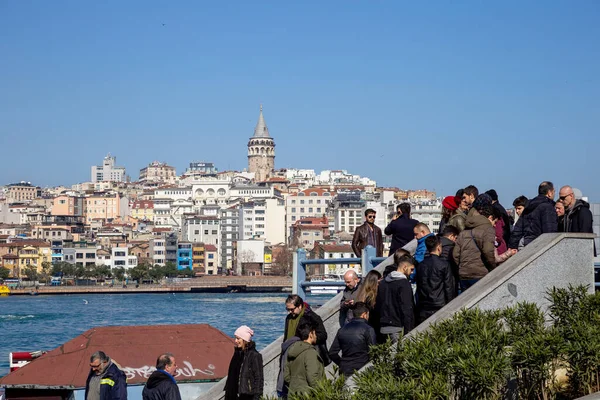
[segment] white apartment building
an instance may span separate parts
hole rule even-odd
[[[202,179],[198,179],[191,182],[192,197],[196,205],[200,206],[205,205],[216,205],[225,206],[230,196],[230,191],[231,181],[219,179],[212,177],[203,177]]]
[[[335,192],[317,188],[310,188],[299,192],[291,194],[286,197],[286,235],[289,235],[291,226],[298,220],[307,217],[321,217],[327,214],[327,210],[335,197]]]
[[[152,256],[152,264],[157,265],[164,266],[166,263],[166,248],[165,237],[162,235],[158,235],[160,236],[150,239],[150,252]]]
[[[118,267],[122,267],[126,269],[130,269],[137,266],[137,257],[129,254],[129,250],[128,247],[112,247],[111,250],[111,254],[110,267],[113,268]]]
[[[126,182],[126,171],[124,167],[115,166],[116,162],[116,158],[108,154],[103,160],[102,165],[96,166],[91,166],[91,181],[94,183],[103,181],[120,182]]]
[[[335,223],[334,224],[336,232],[342,231],[350,233],[353,233],[356,228],[364,223],[364,211],[366,208],[366,202],[364,198],[364,193],[360,191],[346,191],[342,192],[339,192],[331,205],[332,212]]]
[[[442,215],[442,207],[441,202],[437,201],[433,202],[416,204],[411,204],[411,218],[415,219],[427,225],[432,233],[438,233],[441,219]]]
[[[235,248],[235,244],[239,237],[239,209],[237,205],[220,210],[220,216],[221,242],[220,251],[221,267],[223,271],[226,271],[233,268],[233,263]]]
[[[215,216],[193,215],[195,216],[189,216],[184,219],[184,223],[182,231],[184,241],[195,243],[201,243],[213,245],[218,248],[219,244],[219,239],[221,238],[220,223],[219,217]]]
[[[286,239],[285,216],[285,209],[284,200],[277,198],[258,200],[241,204],[239,208],[239,240],[263,240],[273,244],[284,243]]]
[[[193,201],[189,199],[177,199],[175,200],[167,198],[154,198],[154,222],[156,226],[170,227],[182,229],[185,216],[188,214],[193,214],[195,209]]]
[[[281,197],[281,192],[273,186],[262,185],[248,184],[239,184],[231,187],[230,192],[230,197],[233,199],[239,199],[243,201],[250,201],[260,199],[266,199],[276,197]]]

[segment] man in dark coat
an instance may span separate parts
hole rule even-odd
[[[339,317],[340,327],[352,319],[352,314],[350,311],[354,305],[358,292],[360,281],[360,279],[354,270],[350,269],[344,275],[344,281],[346,286],[343,292],[342,298],[340,302],[340,310]]]
[[[563,202],[565,213],[563,220],[562,232],[593,233],[593,217],[589,203],[580,199],[576,199],[573,189],[569,186],[563,186],[559,192],[559,202]],[[594,255],[596,255],[595,242],[594,244]]]
[[[321,317],[310,308],[309,304],[304,302],[300,296],[294,294],[287,297],[285,304],[288,314],[286,318],[284,330],[284,341],[285,341],[296,335],[298,326],[303,320],[307,319],[315,326],[316,340],[316,344],[315,345],[326,367],[330,362],[327,349],[327,332],[322,321]]]
[[[441,240],[436,236],[429,236],[425,241],[429,255],[425,256],[424,260],[418,264],[416,270],[417,296],[417,305],[418,323],[421,323],[454,299],[456,286],[453,274],[449,262],[439,257],[442,250]]]
[[[362,250],[368,245],[373,246],[376,250],[376,257],[383,257],[383,241],[381,229],[377,226],[375,224],[376,211],[372,209],[367,209],[365,212],[366,221],[360,226],[356,228],[354,234],[352,242],[352,248],[357,258],[362,256]]]
[[[376,344],[376,335],[374,329],[368,324],[369,314],[369,309],[364,302],[357,302],[353,310],[353,319],[343,327],[338,330],[329,352],[329,356],[333,362],[340,367],[340,372],[347,377],[352,375],[355,371],[359,370],[369,362],[369,347]],[[342,354],[340,358],[340,350]]]
[[[90,357],[90,372],[86,381],[85,400],[127,400],[127,389],[126,376],[116,364],[102,351],[97,351]]]
[[[389,253],[390,256],[394,254],[396,250],[401,248],[414,239],[413,228],[420,222],[410,218],[411,207],[409,203],[402,203],[397,206],[397,212],[392,219],[392,220],[384,230],[385,235],[392,235],[392,240]]]
[[[411,256],[402,256],[398,252],[394,254],[394,263],[397,269],[389,274],[380,282],[377,295],[375,309],[380,318],[380,332],[383,337],[389,337],[394,344],[399,341],[403,335],[411,331],[414,327],[414,298],[411,285],[408,278],[412,273],[416,262]]]
[[[142,396],[143,400],[181,400],[180,392],[174,377],[177,369],[177,366],[174,355],[170,353],[164,353],[158,357],[156,364],[156,371],[153,372],[149,378],[142,392]]]
[[[551,233],[558,232],[558,218],[555,210],[554,203],[555,190],[552,182],[542,182],[538,189],[538,196],[530,200],[515,225],[509,244],[509,248],[514,249],[519,249],[528,244],[544,233]]]

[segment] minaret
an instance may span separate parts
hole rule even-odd
[[[248,170],[255,173],[255,181],[265,181],[274,170],[275,148],[275,144],[273,138],[270,137],[268,129],[264,119],[261,104],[259,118],[255,128],[253,137],[250,138],[248,145]]]

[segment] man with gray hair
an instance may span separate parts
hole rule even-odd
[[[117,364],[112,361],[103,351],[96,351],[90,358],[90,372],[86,381],[85,400],[127,400],[127,388],[126,377]]]
[[[574,189],[570,186],[566,185],[561,188],[559,192],[559,201],[564,205],[565,213],[563,221],[562,232],[593,233],[593,215],[590,209],[589,203],[579,198],[577,198]],[[596,255],[595,242],[594,244],[594,255]]]
[[[342,326],[350,320],[352,319],[352,313],[348,311],[353,308],[356,298],[358,291],[360,280],[357,274],[353,269],[349,269],[344,275],[344,281],[346,286],[343,292],[342,298],[340,304],[340,326]]]
[[[142,396],[143,400],[181,400],[180,392],[174,377],[177,369],[177,365],[173,353],[164,353],[159,356],[156,363],[156,371],[153,372],[149,378],[142,392]]]

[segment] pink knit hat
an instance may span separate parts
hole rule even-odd
[[[244,341],[249,342],[252,340],[252,336],[254,335],[254,331],[252,329],[245,325],[244,325],[240,327],[235,331],[234,336],[244,340]]]

